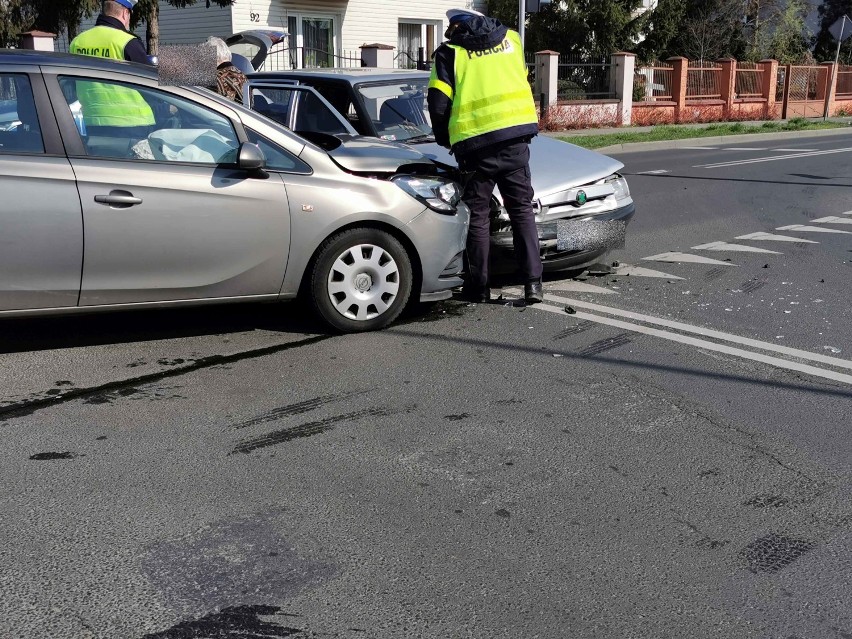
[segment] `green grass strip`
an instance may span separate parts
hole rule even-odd
[[[598,135],[592,134],[587,135],[561,136],[557,139],[587,148],[594,149],[619,144],[639,142],[648,142],[744,134],[827,129],[849,127],[847,123],[814,121],[798,117],[785,122],[765,122],[760,125],[749,125],[737,122],[712,124],[705,127],[697,127],[666,125],[655,126],[652,130],[644,132],[632,132],[626,129],[622,132]]]

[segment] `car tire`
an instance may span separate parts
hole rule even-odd
[[[310,293],[312,304],[319,317],[335,329],[345,332],[358,332],[382,329],[396,319],[405,307],[411,294],[413,278],[410,258],[401,243],[388,233],[377,229],[361,228],[346,230],[328,238],[319,249],[310,280]]]

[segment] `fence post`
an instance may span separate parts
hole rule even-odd
[[[787,64],[785,67],[785,81],[783,93],[782,112],[781,118],[786,120],[788,116],[789,97],[791,88],[791,78],[793,65]]]
[[[836,64],[833,62],[825,62],[821,64],[826,68],[826,72],[824,96],[825,100],[823,113],[825,118],[830,117],[834,114],[837,81]]]
[[[542,96],[542,105],[548,109],[557,103],[558,95],[558,59],[559,53],[554,51],[546,50],[535,53],[536,74],[535,81],[535,89],[537,94]],[[539,115],[542,120],[546,120],[548,113],[543,112]]]
[[[617,52],[612,55],[611,60],[614,71],[610,73],[610,88],[619,101],[619,122],[621,126],[630,126],[632,114],[633,92],[635,69],[635,54],[627,52]]]
[[[778,61],[771,59],[765,59],[758,62],[758,67],[762,69],[762,85],[761,90],[762,96],[766,101],[766,119],[774,119],[776,102],[777,89]]]
[[[729,119],[733,111],[734,100],[736,96],[736,77],[737,61],[732,58],[724,58],[716,61],[721,67],[720,91],[721,95],[721,99],[725,102],[723,116],[725,119]]]
[[[672,99],[676,103],[675,110],[675,122],[681,122],[686,110],[687,83],[688,65],[688,59],[680,56],[675,56],[665,60],[672,65]]]
[[[390,45],[375,43],[372,44],[364,44],[360,46],[362,65],[367,67],[384,68],[393,68],[394,62],[393,50],[396,48]]]

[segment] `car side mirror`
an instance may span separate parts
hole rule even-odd
[[[238,151],[237,164],[238,168],[247,172],[250,178],[265,179],[270,175],[264,170],[266,165],[266,158],[259,146],[250,142],[243,142],[240,146]]]

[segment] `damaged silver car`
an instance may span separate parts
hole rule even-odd
[[[244,103],[304,135],[325,134],[346,138],[357,135],[370,136],[407,145],[422,153],[454,175],[456,163],[448,151],[435,143],[430,124],[426,98],[429,73],[420,71],[361,68],[307,69],[250,73],[244,92]],[[536,197],[534,204],[544,270],[578,270],[598,260],[609,251],[624,245],[626,228],[636,209],[626,180],[619,172],[624,166],[619,160],[539,134],[531,143],[531,173]],[[492,204],[492,269],[497,272],[513,270],[515,264],[509,220],[497,189]],[[270,49],[285,42],[278,34],[274,43],[262,32],[244,32],[228,39],[231,50],[251,54],[251,69],[261,69]],[[291,102],[295,86],[310,87],[330,105],[333,111],[299,116],[298,100]]]

